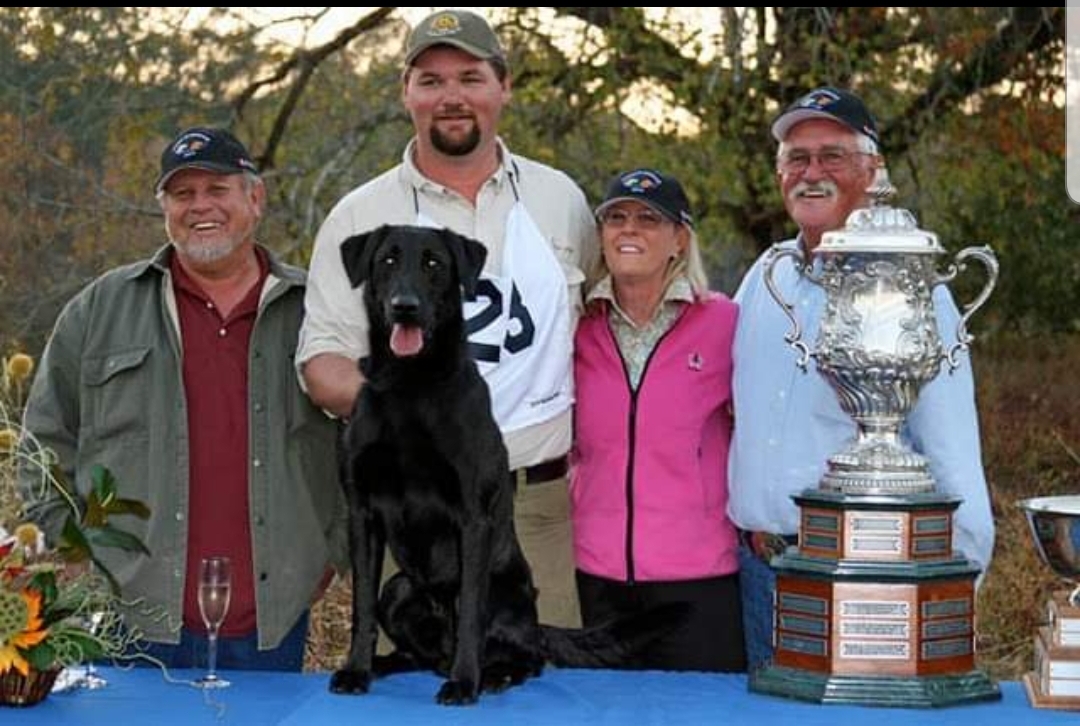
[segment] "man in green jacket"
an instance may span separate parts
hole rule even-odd
[[[156,192],[170,242],[149,259],[108,271],[71,299],[58,318],[28,398],[24,423],[40,444],[56,453],[67,482],[86,495],[92,465],[105,465],[116,478],[120,496],[142,500],[152,510],[149,520],[122,522],[150,548],[150,557],[108,549],[98,553],[122,586],[127,627],[150,642],[149,652],[170,667],[205,667],[206,636],[197,601],[199,561],[208,556],[227,556],[233,561],[231,604],[220,635],[218,663],[221,668],[301,670],[310,606],[329,581],[331,561],[344,570],[346,514],[335,467],[335,426],[299,389],[292,360],[303,311],[305,272],[285,265],[254,240],[267,193],[248,152],[234,136],[223,129],[198,127],[184,131],[164,149]],[[59,521],[55,496],[31,502],[31,513],[55,534]],[[24,481],[24,494],[50,494]]]

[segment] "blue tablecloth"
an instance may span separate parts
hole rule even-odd
[[[887,709],[813,704],[748,693],[745,676],[547,669],[543,676],[502,694],[483,696],[475,707],[437,706],[433,699],[441,681],[432,674],[405,674],[378,681],[367,696],[338,696],[327,692],[329,674],[289,674],[266,672],[224,672],[234,685],[226,689],[204,692],[183,684],[167,682],[155,669],[122,670],[103,668],[110,685],[95,691],[75,690],[53,694],[33,708],[0,708],[0,726],[46,725],[59,726],[138,724],[196,726],[200,724],[254,726],[285,725],[354,724],[358,726],[469,724],[476,726],[583,725],[678,726],[688,724],[719,726],[794,724],[801,726],[880,726],[921,724],[1032,726],[1079,723],[1076,713],[1031,709],[1020,683],[1002,683],[1003,701],[930,710]],[[198,673],[177,670],[171,676],[188,680]]]

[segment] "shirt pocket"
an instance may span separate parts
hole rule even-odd
[[[123,435],[145,434],[148,429],[150,410],[149,400],[152,383],[148,364],[151,348],[147,346],[107,352],[100,356],[88,357],[84,363],[84,378],[88,419],[93,428],[93,436],[99,439]]]

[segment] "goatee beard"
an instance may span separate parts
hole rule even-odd
[[[469,154],[477,148],[481,139],[479,128],[474,125],[466,137],[460,141],[456,142],[444,135],[437,129],[433,127],[430,133],[430,139],[434,148],[440,152],[449,156],[463,156]]]
[[[236,250],[239,244],[231,240],[227,239],[223,241],[204,244],[174,243],[180,254],[197,264],[210,264],[226,258]]]

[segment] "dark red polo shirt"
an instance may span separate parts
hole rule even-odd
[[[220,634],[230,636],[250,635],[257,628],[249,511],[249,472],[248,379],[249,344],[256,317],[260,294],[268,272],[268,262],[259,250],[260,279],[225,319],[197,282],[186,273],[173,254],[170,262],[183,341],[183,377],[187,406],[190,459],[188,541],[183,617],[185,626],[200,632],[204,630],[197,599],[200,558],[213,555],[228,555],[232,561],[232,587],[230,607]]]

